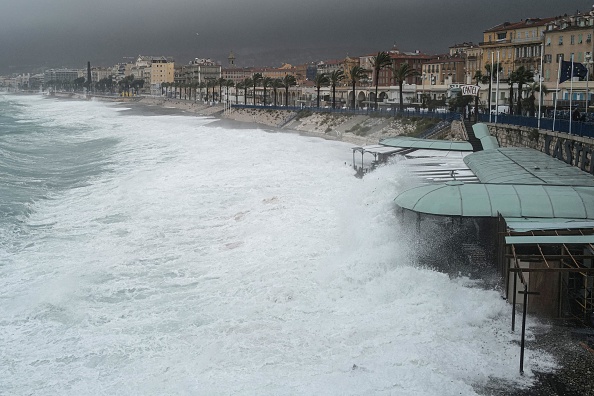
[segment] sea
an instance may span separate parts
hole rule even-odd
[[[406,183],[407,172],[398,160],[361,178],[353,176],[351,144],[248,126],[238,127],[173,109],[92,101],[61,100],[37,95],[0,95],[0,395],[476,395],[488,388],[525,389],[534,383],[535,373],[554,370],[558,363],[544,350],[526,349],[524,375],[519,375],[519,331],[511,332],[511,307],[496,288],[486,288],[463,274],[451,276],[415,260],[415,250],[424,248],[397,216],[393,200]],[[530,318],[527,331],[528,340],[542,324]]]

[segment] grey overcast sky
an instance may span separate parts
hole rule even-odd
[[[87,61],[99,66],[109,66],[139,55],[173,56],[177,62],[186,63],[195,57],[210,58],[226,63],[227,54],[233,50],[238,66],[279,66],[283,61],[291,64],[361,55],[389,49],[394,45],[405,51],[419,50],[430,54],[447,52],[448,46],[465,41],[480,42],[483,31],[504,21],[511,22],[533,17],[546,17],[590,11],[594,0],[501,0],[495,1],[473,0],[297,0],[0,0],[0,73],[28,71],[51,67],[84,67]]]

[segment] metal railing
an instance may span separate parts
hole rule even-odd
[[[332,108],[309,106],[286,106],[239,105],[233,104],[232,108],[276,110],[282,110],[298,112],[303,111],[322,113],[353,115],[366,115],[374,117],[385,117],[432,118],[450,122],[460,117],[460,113],[454,112],[430,111],[423,109],[410,110],[406,109],[402,112],[397,108],[380,108],[376,110],[369,108],[364,109],[336,108]],[[594,138],[594,122],[572,121],[566,118],[560,113],[556,119],[545,117],[541,118],[540,123],[540,129],[566,133],[578,136]],[[539,124],[538,119],[534,117],[523,116],[504,114],[498,114],[496,124],[507,124],[530,128],[539,129]],[[479,121],[489,123],[489,114],[483,113],[479,113]],[[433,134],[429,129],[419,137],[426,137]],[[491,119],[491,123],[495,123],[495,118],[492,114]]]
[[[369,108],[357,108],[359,109],[343,108],[320,107],[310,106],[278,106],[246,105],[232,104],[231,108],[244,109],[279,110],[292,111],[298,112],[301,111],[307,111],[321,113],[343,114],[350,115],[365,115],[381,117],[410,117],[435,118],[445,120],[450,118],[458,113],[439,111],[429,111],[426,109],[417,110],[407,109],[401,112],[397,107],[393,108],[383,108],[381,107],[377,110]]]

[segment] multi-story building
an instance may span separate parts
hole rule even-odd
[[[429,85],[466,84],[466,72],[465,67],[466,63],[466,59],[459,55],[454,55],[445,54],[434,56],[433,59],[427,61],[422,65],[421,78],[426,78]]]
[[[222,67],[211,59],[202,59],[196,58],[187,65],[184,65],[177,69],[176,74],[175,81],[187,83],[195,82],[198,83],[205,83],[210,80],[220,79]]]
[[[425,94],[434,100],[447,96],[448,90],[461,84],[467,84],[466,59],[462,53],[454,52],[454,55],[446,54],[438,55],[434,56],[423,64],[420,75],[421,83],[421,94]],[[419,91],[417,88],[417,100],[420,101]]]
[[[449,48],[449,52],[450,56],[456,56],[465,59],[465,64],[464,69],[465,73],[464,82],[466,84],[474,84],[477,82],[474,78],[478,70],[484,73],[482,61],[482,50],[478,45],[471,42],[465,42],[463,43],[454,45]],[[422,73],[426,73],[424,69]]]
[[[592,66],[594,47],[592,39],[594,32],[594,10],[589,13],[560,17],[548,23],[544,32],[544,82],[547,86],[549,91],[555,91],[561,60],[569,61],[573,58],[574,62],[584,63],[592,73]],[[571,91],[573,100],[584,101],[586,96],[586,88],[591,92],[594,85],[581,81],[577,77],[572,81],[567,81],[560,85],[558,94],[551,92],[546,98],[552,102],[556,98],[568,100]],[[590,92],[589,100],[593,99]]]
[[[234,67],[232,68],[227,68],[221,69],[222,78],[233,81],[235,85],[236,84],[243,81],[247,78],[251,78],[254,72],[252,68],[242,68]]]
[[[279,68],[261,68],[253,69],[255,73],[261,73],[263,77],[268,77],[274,79],[281,79],[288,75],[295,75],[295,69],[292,65],[288,64],[284,64]]]
[[[175,68],[175,64],[173,59],[164,57],[153,57],[151,61],[150,69],[150,80],[151,92],[155,93],[159,91],[163,83],[174,83]]]
[[[327,75],[328,75],[336,71],[341,70],[344,72],[344,60],[329,60],[325,61],[322,61],[317,64],[317,74],[321,74],[323,73]]]
[[[483,56],[482,63],[484,65],[495,63],[499,60],[502,69],[500,78],[504,79],[508,79],[512,72],[521,66],[538,73],[542,48],[542,42],[546,24],[556,18],[528,18],[515,23],[505,22],[483,32],[483,40],[480,44]]]
[[[378,86],[388,87],[394,84],[394,81],[392,73],[392,68],[399,68],[401,64],[408,63],[410,68],[417,71],[417,74],[406,79],[405,84],[419,84],[422,82],[421,78],[422,64],[431,59],[432,59],[432,56],[419,52],[421,51],[407,52],[402,52],[395,48],[387,52],[389,53],[392,63],[390,66],[380,70],[378,81]],[[372,58],[378,54],[372,54],[360,57],[360,66],[368,71],[370,83],[375,84],[375,73],[372,62]]]
[[[101,80],[109,77],[114,75],[114,72],[112,68],[98,67],[93,67],[91,70],[91,81],[95,83]]]
[[[51,69],[45,70],[44,75],[44,83],[60,81],[61,82],[72,82],[78,78],[85,75],[84,70],[62,68],[60,69]]]

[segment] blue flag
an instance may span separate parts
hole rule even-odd
[[[581,63],[573,63],[573,70],[572,67],[572,62],[568,61],[561,61],[561,65],[559,83],[563,83],[565,81],[569,80],[573,77],[578,77],[583,78],[587,76],[588,72],[586,67]]]

